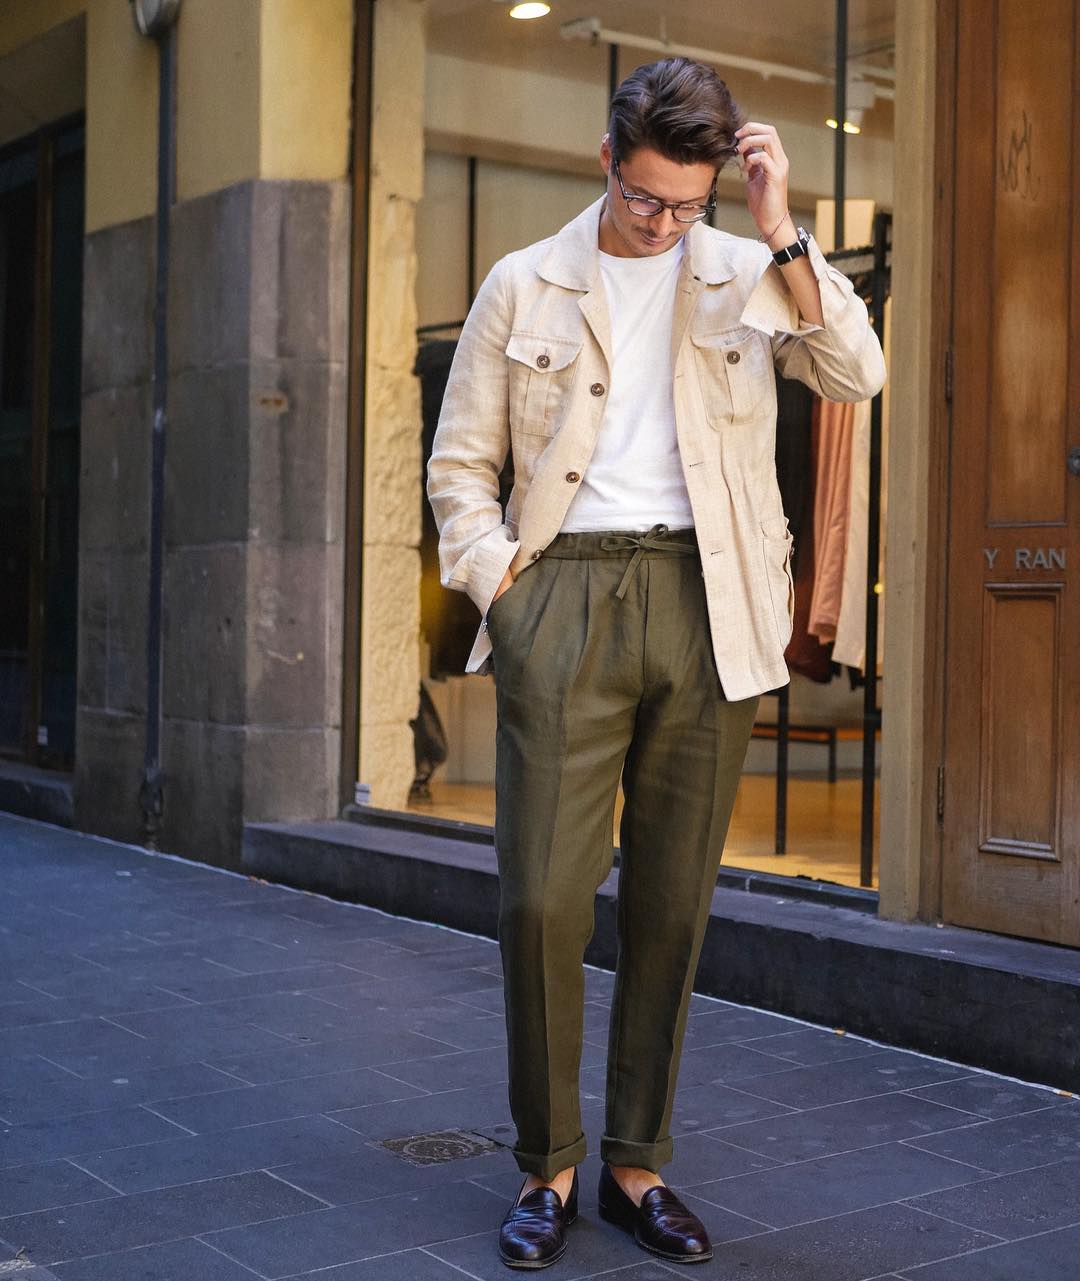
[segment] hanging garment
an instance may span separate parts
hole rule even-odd
[[[806,471],[805,505],[806,517],[801,535],[795,543],[793,565],[795,580],[795,604],[792,636],[785,652],[785,659],[790,670],[818,683],[829,683],[833,674],[830,659],[831,647],[823,644],[808,632],[808,625],[815,572],[815,550],[813,513],[815,506],[815,494],[820,427],[821,400],[814,396],[811,412],[811,440],[809,466]]]
[[[854,404],[822,400],[819,415],[819,434],[813,523],[815,538],[815,573],[808,630],[824,643],[834,640],[840,608],[849,511],[852,433],[854,418]]]
[[[438,533],[429,503],[423,500],[420,550],[421,562],[421,630],[430,647],[429,675],[435,679],[463,672],[473,642],[477,618],[476,608],[464,593],[447,592],[440,584],[438,555]],[[457,344],[455,340],[428,340],[419,347],[413,372],[420,378],[422,419],[422,476],[426,470],[451,365]]]
[[[840,609],[833,652],[833,660],[865,673],[867,544],[870,498],[869,479],[871,400],[855,405],[851,462],[849,518]],[[884,582],[886,516],[889,385],[887,381],[882,393],[880,506],[879,511],[879,582]],[[881,673],[884,647],[884,591],[878,592],[877,669]],[[891,315],[891,298],[886,300],[883,345],[888,359]]]
[[[799,544],[810,521],[811,508],[808,500],[812,477],[812,422],[815,397],[811,389],[799,380],[786,378],[776,373],[777,411],[775,455],[778,484],[784,510],[795,541],[796,555]]]

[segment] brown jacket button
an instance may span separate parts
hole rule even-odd
[[[548,368],[550,364],[550,358],[546,353],[538,356],[536,361],[537,367],[544,369]]]
[[[740,360],[740,353],[736,351],[728,352],[727,359],[728,363],[733,364],[737,364]]]
[[[602,383],[597,382],[591,385],[590,390],[592,395],[596,396],[600,396],[604,394],[605,388]]]
[[[567,473],[565,479],[571,483],[577,483],[580,479],[580,474],[572,470],[571,472]]]

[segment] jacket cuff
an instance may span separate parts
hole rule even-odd
[[[772,336],[778,333],[800,336],[823,331],[841,335],[846,322],[850,326],[849,303],[854,294],[854,286],[846,275],[828,262],[814,237],[810,236],[806,253],[819,285],[824,324],[811,324],[802,318],[795,299],[767,246],[763,247],[767,265],[744,306],[740,322]],[[861,315],[858,320],[860,330],[863,323]]]
[[[521,545],[504,523],[487,533],[471,546],[458,563],[448,585],[464,589],[485,618],[492,599],[505,575],[506,571]]]

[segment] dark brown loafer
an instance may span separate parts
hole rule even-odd
[[[571,1188],[565,1203],[554,1189],[549,1187],[534,1188],[513,1205],[506,1214],[499,1232],[499,1253],[503,1263],[516,1268],[541,1268],[554,1264],[565,1252],[568,1245],[564,1231],[578,1216],[578,1172],[575,1166]]]
[[[608,1162],[603,1162],[600,1175],[598,1198],[600,1216],[631,1233],[641,1247],[671,1262],[686,1263],[707,1261],[714,1256],[705,1226],[666,1185],[658,1184],[646,1190],[639,1206],[622,1190],[611,1171]]]

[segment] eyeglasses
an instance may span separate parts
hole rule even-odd
[[[623,196],[631,213],[643,217],[651,217],[657,215],[665,208],[670,209],[675,220],[684,223],[691,223],[702,220],[708,216],[716,206],[715,193],[715,181],[705,204],[664,202],[656,198],[640,196],[627,191],[624,185],[617,160],[613,158],[612,165]],[[737,146],[733,146],[726,149],[732,152],[737,151]]]

